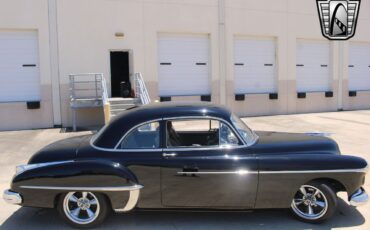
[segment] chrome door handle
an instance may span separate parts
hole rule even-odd
[[[174,157],[178,154],[174,153],[163,153],[162,156],[165,157]]]

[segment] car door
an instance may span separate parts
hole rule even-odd
[[[249,208],[254,207],[258,180],[257,163],[256,158],[242,142],[231,126],[223,121],[200,119],[206,123],[218,122],[218,127],[214,128],[209,128],[209,136],[213,137],[215,131],[218,136],[217,143],[214,140],[208,141],[203,140],[206,131],[192,127],[200,120],[191,118],[184,120],[165,120],[164,129],[165,140],[161,168],[161,183],[162,205],[169,207],[238,208]],[[171,123],[172,128],[179,134],[179,138],[187,138],[187,140],[180,140],[184,145],[170,143],[171,138],[169,123]],[[227,134],[230,139],[221,138]],[[186,131],[182,131],[180,127],[185,127]]]

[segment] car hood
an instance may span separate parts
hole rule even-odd
[[[47,162],[62,161],[74,160],[77,156],[78,151],[80,146],[88,144],[92,136],[91,133],[90,135],[86,135],[68,138],[66,139],[60,140],[46,146],[34,154],[31,158],[28,163],[31,164]]]
[[[261,154],[307,154],[311,153],[316,154],[340,154],[339,147],[335,141],[327,137],[309,134],[297,133],[287,133],[273,132],[257,131],[256,133],[259,137],[258,141],[252,146],[253,152]]]

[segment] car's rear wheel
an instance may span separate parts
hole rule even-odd
[[[58,209],[59,213],[66,222],[74,227],[83,228],[89,228],[94,227],[102,223],[109,213],[110,210],[108,201],[104,195],[96,193],[85,191],[87,192],[70,192],[62,195],[60,199],[59,198]]]
[[[335,212],[337,205],[337,197],[334,191],[329,186],[324,183],[320,182],[313,182],[301,186],[295,195],[292,201],[291,206],[292,211],[295,216],[299,219],[306,222],[313,223],[318,223],[323,221],[331,217]]]

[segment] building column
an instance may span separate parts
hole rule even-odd
[[[62,123],[61,118],[61,103],[60,92],[59,69],[59,58],[58,45],[57,10],[57,0],[49,0],[48,3],[49,28],[49,35],[50,53],[51,73],[52,97],[53,118],[54,126],[57,127],[61,126]]]
[[[226,43],[225,16],[225,0],[219,0],[218,7],[218,16],[219,20],[218,20],[219,42],[219,74],[220,100],[220,104],[222,105],[226,105]]]
[[[338,92],[338,97],[337,108],[339,111],[343,110],[343,89],[344,71],[344,46],[345,48],[344,43],[343,41],[338,41],[338,47],[337,45],[338,51]]]

